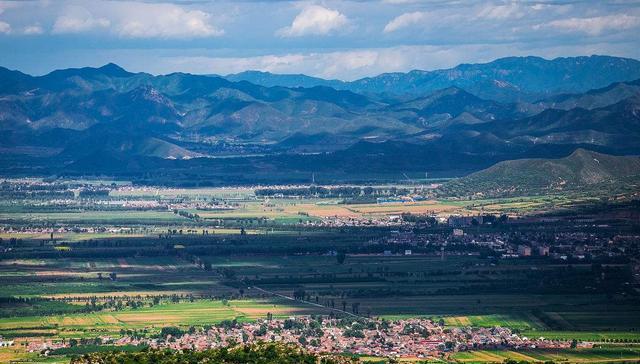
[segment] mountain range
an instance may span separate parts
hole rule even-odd
[[[447,70],[387,74],[350,82],[320,79],[303,75],[275,75],[256,71],[226,76],[182,74],[155,75],[129,72],[112,63],[98,68],[64,69],[37,77],[0,67],[0,165],[7,174],[121,174],[129,178],[148,178],[157,173],[172,181],[195,180],[210,184],[224,183],[295,182],[308,179],[311,172],[330,181],[400,178],[404,174],[454,176],[479,170],[501,161],[520,158],[564,157],[579,147],[619,155],[640,153],[640,62],[624,58],[593,56],[546,60],[535,57],[511,57],[484,64],[463,65]]]
[[[347,82],[321,79],[304,75],[282,75],[265,72],[250,71],[225,76],[228,80],[239,81],[246,81],[266,86],[304,87],[325,86],[366,94],[410,97],[421,96],[452,86],[464,89],[482,98],[508,102],[521,101],[535,101],[555,94],[585,92],[590,89],[601,88],[614,82],[640,79],[639,60],[606,56],[570,57],[548,60],[538,57],[528,57],[509,57],[482,64],[462,64],[453,68],[432,71],[416,70],[405,73],[388,73]]]

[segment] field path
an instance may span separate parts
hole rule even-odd
[[[335,311],[343,313],[347,315],[368,320],[368,317],[360,316],[355,314],[344,310],[333,308],[328,307],[320,304],[304,300],[297,300],[292,297],[281,294],[271,291],[266,290],[256,286],[251,286],[256,290],[282,298],[292,301],[302,302],[313,306],[321,308]]]

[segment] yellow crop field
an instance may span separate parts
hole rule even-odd
[[[420,202],[393,203],[377,204],[353,205],[348,205],[348,208],[353,211],[363,214],[382,215],[408,213],[418,214],[433,213],[437,214],[444,213],[462,213],[464,209],[459,206],[443,204],[443,203],[436,201],[424,201]]]
[[[292,215],[298,215],[299,212],[307,213],[312,216],[323,218],[330,217],[359,217],[360,214],[349,209],[348,205],[326,205],[306,203],[304,204],[290,205],[284,207],[284,211]]]

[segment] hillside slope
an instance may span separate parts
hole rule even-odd
[[[614,156],[581,149],[577,150],[567,157],[559,159],[527,159],[504,161],[486,169],[447,183],[441,187],[442,192],[463,195],[481,194],[487,196],[516,196],[565,191],[605,188],[610,191],[619,188],[629,190],[637,189],[640,178],[640,157],[634,156]]]

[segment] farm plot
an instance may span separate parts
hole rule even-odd
[[[542,350],[544,349],[515,351],[507,350],[488,350],[464,352],[458,352],[453,355],[453,359],[465,363],[502,363],[506,360],[510,360],[534,362],[543,362],[548,361],[578,363],[596,363],[611,362],[640,359],[640,349],[631,347],[621,347],[619,348],[566,349],[556,350]]]
[[[126,211],[95,211],[73,212],[26,213],[0,213],[0,221],[8,223],[26,222],[33,223],[81,224],[136,224],[141,225],[145,224],[152,225],[185,222],[190,220],[169,211]]]
[[[465,326],[488,327],[493,327],[497,326],[523,330],[534,328],[543,329],[545,325],[534,318],[533,316],[523,313],[512,313],[510,314],[497,314],[481,315],[459,316],[454,316],[444,317],[443,319],[446,325],[451,326]]]
[[[71,258],[32,260],[13,260],[0,265],[0,277],[5,288],[0,295],[25,296],[38,296],[59,298],[82,297],[172,295],[170,294],[197,295],[204,293],[211,295],[222,295],[231,289],[219,284],[219,280],[192,263],[184,260],[166,256],[164,257],[146,257],[99,259],[93,258],[87,259]],[[117,280],[110,279],[111,274],[116,274]]]
[[[225,320],[253,320],[265,317],[269,313],[282,318],[300,314],[308,314],[318,312],[313,307],[277,299],[271,300],[241,300],[227,301],[199,300],[192,302],[168,303],[137,309],[127,309],[119,311],[105,311],[86,314],[77,314],[46,316],[37,316],[0,318],[0,333],[9,334],[27,331],[37,337],[38,330],[54,329],[59,336],[72,336],[78,332],[81,336],[90,332],[108,332],[115,333],[122,329],[156,329],[166,326],[183,326],[215,324]]]
[[[521,334],[531,338],[537,338],[542,337],[546,339],[557,340],[571,340],[573,339],[581,341],[600,342],[640,342],[640,332],[608,331],[522,331]]]
[[[348,209],[362,215],[383,215],[407,213],[418,214],[425,214],[430,213],[438,214],[465,213],[465,211],[458,206],[437,201],[422,201],[418,202],[394,203],[375,204],[347,205]]]

